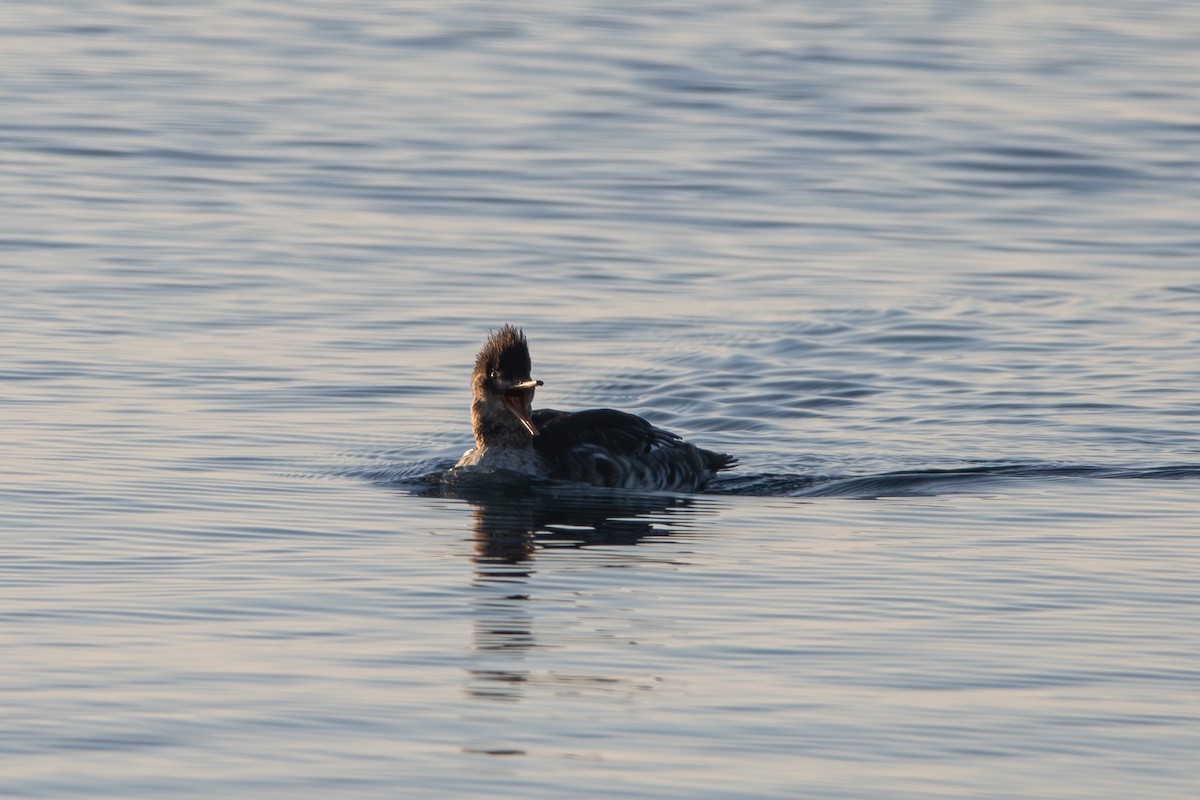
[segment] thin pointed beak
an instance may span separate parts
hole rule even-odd
[[[533,379],[516,384],[509,388],[509,391],[524,391],[534,389],[544,385],[544,382],[540,380],[534,380]]]

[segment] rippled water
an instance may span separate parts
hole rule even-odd
[[[0,14],[0,310],[5,457],[0,463],[0,639],[3,649],[0,794],[63,797],[1192,798],[1200,781],[1200,541],[1200,203],[1199,10],[1187,3],[675,3],[341,4],[316,1],[182,6],[146,2],[17,4]],[[568,491],[446,493],[422,482],[469,446],[466,376],[484,334],[504,321],[525,326],[549,407],[621,407],[742,460],[700,497]]]

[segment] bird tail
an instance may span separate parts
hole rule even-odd
[[[731,469],[738,464],[738,459],[730,455],[702,449],[700,452],[706,467],[714,472],[724,470]]]

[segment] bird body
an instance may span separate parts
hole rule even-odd
[[[543,383],[529,378],[531,364],[526,338],[519,329],[506,325],[489,337],[477,357],[472,379],[472,424],[477,446],[465,453],[456,466],[508,470],[543,479],[574,481],[598,486],[649,491],[699,491],[718,471],[731,468],[737,461],[730,456],[699,448],[633,414],[608,409],[567,412],[550,409],[531,410],[534,391]]]

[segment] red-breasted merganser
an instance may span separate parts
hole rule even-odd
[[[695,446],[637,416],[610,409],[567,412],[548,409],[532,410],[533,393],[544,382],[530,378],[531,362],[527,341],[521,329],[508,325],[491,334],[477,356],[472,377],[472,423],[476,446],[464,454],[455,467],[475,466],[509,470],[540,478],[581,482],[599,486],[650,491],[696,492],[718,472],[736,465],[736,458]]]

